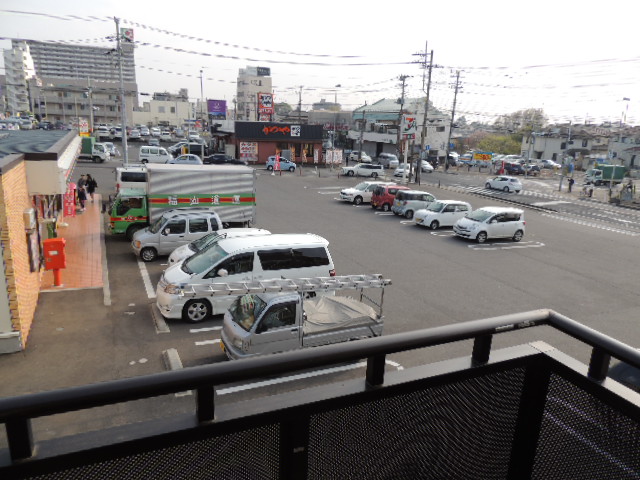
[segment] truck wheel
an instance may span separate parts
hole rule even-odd
[[[144,227],[143,225],[139,224],[134,224],[130,226],[129,226],[126,231],[126,236],[129,241],[133,240],[133,237],[136,232],[143,229]]]
[[[99,157],[95,156],[93,157],[92,158],[92,159],[94,163],[98,163],[100,159]]]
[[[156,249],[152,247],[146,247],[141,250],[140,255],[141,259],[145,262],[150,262],[155,261],[158,255]]]
[[[188,322],[193,323],[197,323],[203,321],[210,316],[211,312],[211,308],[209,304],[206,300],[198,299],[187,301],[183,310],[183,319]]]

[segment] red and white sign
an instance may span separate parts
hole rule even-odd
[[[280,157],[280,155],[276,155],[275,160],[275,165],[274,169],[278,171],[281,170]]]
[[[258,109],[260,114],[268,114],[270,115],[274,113],[273,95],[270,93],[258,93]]]
[[[75,196],[76,184],[74,183],[69,183],[68,185],[67,192],[63,196],[63,200],[64,216],[69,217],[76,217],[76,210],[75,206],[76,200]]]

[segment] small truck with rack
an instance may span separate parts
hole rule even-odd
[[[382,307],[385,287],[392,282],[378,274],[355,275],[293,279],[276,279],[250,282],[187,287],[183,289],[184,296],[221,295],[231,295],[238,296],[224,317],[220,344],[228,358],[233,360],[378,336],[382,335],[383,325]],[[364,294],[364,289],[377,288],[381,291],[378,302]],[[359,291],[359,299],[333,294],[348,289]]]

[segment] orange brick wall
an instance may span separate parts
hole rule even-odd
[[[4,267],[7,280],[7,289],[12,320],[13,331],[20,331],[23,349],[26,345],[38,300],[41,276],[41,272],[30,272],[29,259],[23,212],[32,207],[31,200],[28,194],[25,163],[21,162],[3,174],[0,183],[0,235]]]

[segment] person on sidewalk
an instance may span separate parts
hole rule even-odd
[[[568,192],[570,193],[572,192],[572,188],[575,182],[575,180],[571,176],[568,180]]]
[[[94,194],[97,187],[98,186],[96,180],[89,174],[87,174],[87,191],[91,199],[92,204],[94,201]]]
[[[77,192],[80,205],[80,211],[83,212],[86,210],[85,205],[85,203],[87,199],[86,187],[84,185],[82,188],[78,188]]]
[[[83,173],[77,183],[77,188],[79,192],[81,189],[85,189],[87,185],[87,175]]]

